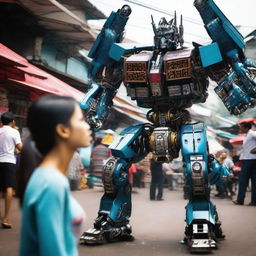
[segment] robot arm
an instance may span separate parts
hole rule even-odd
[[[122,81],[120,57],[119,60],[114,60],[110,53],[112,46],[116,43],[120,43],[123,37],[123,32],[131,11],[129,5],[125,5],[116,12],[112,12],[106,21],[101,31],[91,49],[88,55],[92,59],[91,66],[89,73],[90,82],[89,83],[89,89],[84,98],[80,104],[82,109],[86,110],[88,123],[95,129],[100,129],[103,122],[107,119],[110,109],[113,104],[112,101]]]
[[[112,105],[113,105],[112,99],[113,99],[116,93],[116,89],[115,89],[111,87],[107,87],[107,84],[103,85],[98,84],[94,82],[91,82],[90,88],[84,98],[80,103],[81,108],[85,110],[86,110],[86,114],[88,123],[89,123],[92,128],[97,130],[101,128],[103,123],[107,118]]]
[[[211,153],[209,156],[209,181],[211,185],[215,184],[220,185],[224,182],[227,177],[231,176],[231,174],[227,168],[223,165],[220,164]]]
[[[206,30],[213,41],[214,42],[210,45],[199,47],[199,49],[202,65],[209,73],[210,78],[211,78],[219,84],[215,89],[215,91],[222,100],[224,104],[231,114],[239,115],[249,107],[254,107],[256,104],[256,89],[255,76],[256,66],[251,60],[246,58],[244,54],[244,49],[245,45],[243,36],[238,31],[220,10],[214,2],[213,0],[195,0],[194,4],[200,14],[205,25]],[[222,74],[221,76],[215,75],[217,73]]]

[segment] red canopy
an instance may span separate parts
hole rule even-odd
[[[68,96],[72,97],[79,101],[81,100],[84,95],[82,92],[74,88],[60,80],[48,73],[29,63],[26,59],[14,52],[2,44],[0,44],[0,81],[8,81],[16,85],[25,86],[31,87],[39,91],[39,95],[48,93],[49,94]]]
[[[2,44],[0,44],[0,83],[6,84],[4,82],[8,81],[7,87],[10,83],[16,88],[21,88],[30,92],[30,99],[33,100],[37,99],[40,96],[46,94],[52,94],[59,95],[70,96],[74,97],[77,101],[81,101],[85,94],[58,79],[50,74],[31,64],[23,57],[8,48]],[[118,96],[115,96],[114,101],[114,108],[118,111],[138,121],[143,122],[147,122],[147,119],[145,118],[145,114],[141,109],[129,102],[129,101]]]
[[[251,124],[256,124],[256,118],[248,118],[240,120],[239,120],[237,124],[239,125],[240,124],[244,122],[253,123]]]
[[[242,145],[244,137],[245,137],[245,134],[239,134],[239,135],[229,140],[230,143],[234,145]]]

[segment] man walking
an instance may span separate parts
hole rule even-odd
[[[163,194],[164,178],[164,174],[162,166],[162,163],[152,161],[150,166],[151,174],[150,194],[150,200],[163,200]],[[156,196],[156,191],[158,188],[157,194]]]
[[[5,209],[3,218],[1,224],[3,228],[10,228],[13,226],[9,222],[8,218],[12,199],[13,195],[13,189],[16,183],[16,171],[15,164],[16,166],[15,150],[21,150],[22,146],[20,135],[18,131],[13,127],[15,126],[14,115],[10,112],[6,112],[1,115],[1,121],[3,125],[0,129],[0,191],[5,194],[4,200],[5,198]]]
[[[250,178],[251,180],[251,190],[252,188],[251,197],[251,201],[249,205],[254,206],[256,206],[256,155],[254,152],[254,150],[256,146],[256,131],[251,130],[252,126],[251,123],[244,122],[240,124],[240,126],[241,132],[246,134],[245,139],[244,137],[242,152],[240,158],[242,165],[241,171],[239,175],[239,187],[238,196],[236,201],[233,201],[234,204],[243,205],[245,197],[246,189],[248,185],[249,181]]]

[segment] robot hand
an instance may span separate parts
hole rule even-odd
[[[234,66],[234,70],[224,79],[218,83],[218,86],[214,89],[218,96],[220,97],[224,104],[231,114],[238,115],[242,113],[247,109],[256,105],[256,85],[253,79],[253,73],[246,68],[249,63],[245,64],[240,62],[236,62]]]
[[[103,123],[102,125],[102,121],[95,116],[91,114],[90,113],[87,117],[87,121],[89,125],[90,125],[92,129],[97,131],[98,130],[102,127]]]
[[[222,165],[218,162],[214,156],[215,155],[210,154],[209,157],[209,181],[211,185],[216,184],[223,184],[231,175],[231,174],[227,168],[223,165]]]
[[[232,55],[233,64],[232,66],[234,71],[236,75],[234,78],[236,79],[238,85],[244,92],[248,94],[248,96],[256,99],[256,84],[254,80],[256,76],[256,67],[254,63],[251,59],[245,59],[242,61],[239,59],[237,55],[233,56]]]
[[[251,60],[252,59],[246,58],[244,62],[244,64],[247,68],[251,68],[253,72],[254,71],[255,73],[256,69],[256,67],[255,63]]]
[[[104,121],[106,120],[109,113],[109,109],[111,108],[112,104],[112,99],[115,95],[115,91],[112,90],[107,88],[104,91],[104,88],[98,84],[94,82],[92,82],[89,90],[86,94],[84,98],[80,103],[81,108],[86,111],[86,117],[87,121],[91,127],[91,128],[95,130],[99,130],[102,126]]]

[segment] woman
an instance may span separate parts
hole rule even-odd
[[[91,133],[88,125],[84,120],[82,112],[78,104],[71,97],[50,96],[46,96],[41,98],[32,104],[28,112],[28,126],[37,149],[42,154],[42,160],[40,164],[34,171],[26,187],[24,198],[22,205],[22,224],[19,256],[26,256],[34,255],[41,256],[74,256],[78,254],[75,235],[79,235],[79,228],[84,217],[83,210],[71,195],[66,174],[69,163],[75,151],[79,147],[84,147],[89,146],[91,139]]]

